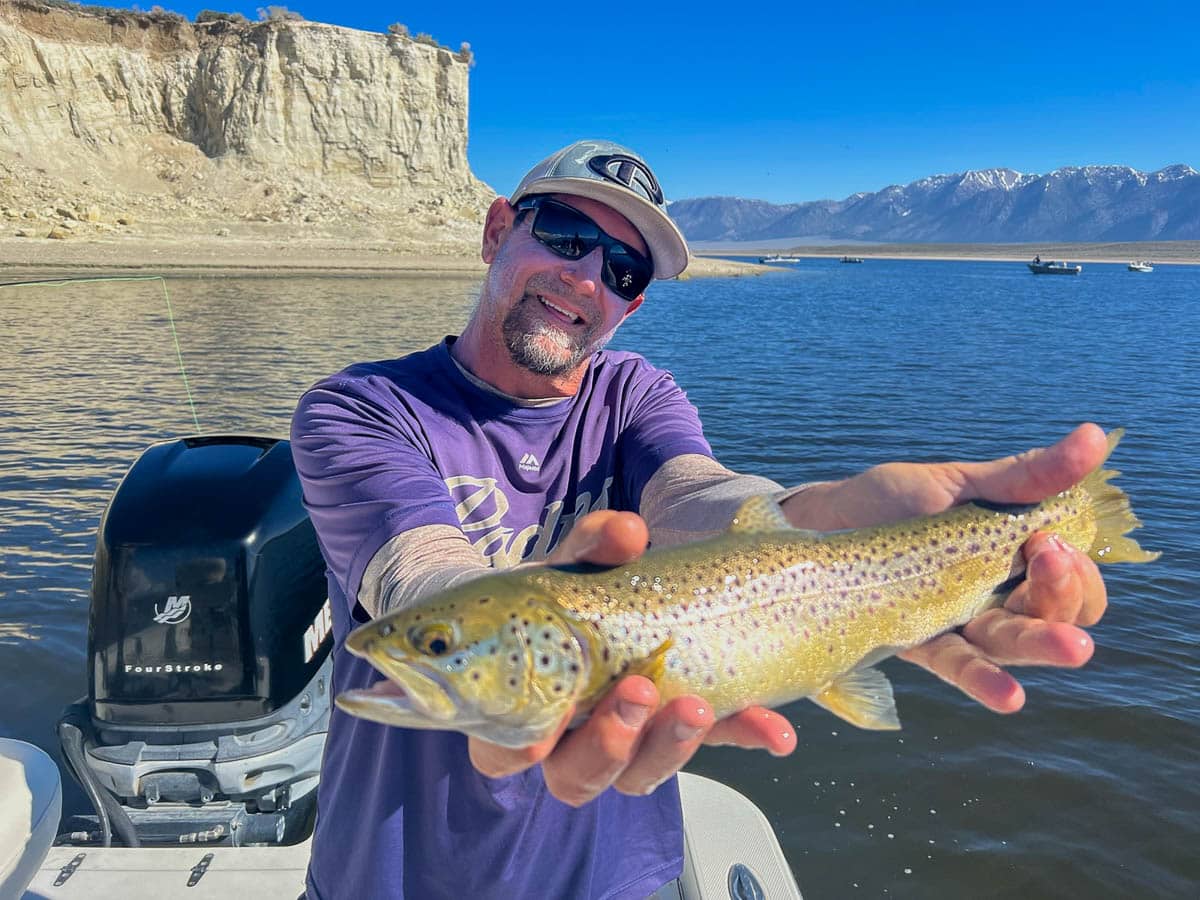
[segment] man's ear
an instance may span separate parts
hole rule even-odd
[[[503,243],[508,234],[512,229],[516,216],[515,210],[504,197],[497,197],[490,206],[486,218],[482,241],[481,255],[484,262],[490,265],[494,260],[499,248]]]
[[[622,321],[636,310],[642,303],[644,299],[644,293],[639,295],[634,300],[629,302],[622,316]]]

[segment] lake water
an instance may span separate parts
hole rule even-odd
[[[1111,610],[1095,631],[1097,655],[1082,671],[1026,671],[1027,709],[1010,718],[989,714],[925,673],[895,660],[883,664],[896,687],[903,732],[864,733],[806,702],[786,708],[800,735],[798,752],[785,760],[728,749],[704,749],[690,768],[732,784],[759,804],[774,824],[806,897],[999,898],[1195,897],[1200,879],[1200,677],[1196,508],[1200,490],[1200,267],[1161,266],[1150,276],[1092,263],[1076,278],[1033,277],[1020,264],[867,260],[861,267],[814,259],[768,277],[659,283],[613,342],[671,369],[699,408],[714,449],[726,465],[788,483],[842,476],[890,459],[988,458],[1051,442],[1084,419],[1129,429],[1113,460],[1146,528],[1137,537],[1164,556],[1153,565],[1108,568]],[[0,384],[0,732],[55,751],[54,724],[63,705],[84,694],[89,569],[100,512],[124,471],[148,443],[195,431],[160,282],[0,288]],[[166,286],[201,429],[285,436],[291,409],[304,387],[351,361],[400,355],[458,331],[472,307],[475,285],[462,279],[404,278],[168,279]],[[84,796],[67,783],[67,812],[84,811]]]

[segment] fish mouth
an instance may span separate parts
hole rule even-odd
[[[414,727],[440,727],[460,721],[462,708],[461,699],[450,683],[437,672],[409,661],[398,661],[367,648],[366,652],[356,653],[369,661],[384,677],[367,688],[347,691],[338,696],[335,702],[345,711],[377,721]]]
[[[445,727],[461,720],[457,697],[435,678],[412,670],[387,673],[389,678],[382,678],[368,688],[344,691],[336,699],[337,706],[345,712],[388,725],[401,725],[413,728]]]

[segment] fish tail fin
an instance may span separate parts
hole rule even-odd
[[[1119,488],[1108,482],[1119,475],[1119,471],[1106,469],[1101,465],[1084,479],[1080,487],[1091,496],[1095,512],[1097,531],[1088,553],[1094,561],[1106,563],[1129,562],[1151,562],[1162,554],[1143,550],[1136,540],[1124,535],[1143,526],[1133,511],[1128,496]],[[1118,428],[1108,433],[1108,452],[1105,462],[1124,435],[1124,429]]]

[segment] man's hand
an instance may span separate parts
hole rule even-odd
[[[716,722],[710,704],[698,697],[679,697],[659,709],[659,695],[652,681],[642,676],[628,676],[613,686],[584,723],[564,736],[570,714],[555,735],[531,747],[514,750],[469,738],[470,757],[477,770],[491,777],[509,775],[541,762],[548,788],[555,797],[576,807],[589,801],[611,786],[628,794],[645,795],[678,771],[705,741],[767,750],[776,755],[785,755],[795,749],[796,739],[790,723],[777,713],[756,707]],[[639,557],[649,543],[645,522],[634,513],[601,510],[582,517],[547,561],[550,565],[586,562],[601,565],[619,565]]]
[[[1001,667],[1015,665],[1082,666],[1095,650],[1090,636],[1078,626],[1094,625],[1106,611],[1106,590],[1096,564],[1055,537],[1038,532],[1022,548],[1028,564],[1026,580],[1013,592],[1004,607],[984,612],[958,632],[946,633],[899,656],[923,667],[996,712],[1018,711],[1025,701],[1023,687]],[[843,482],[817,485],[785,501],[784,511],[795,526],[822,530],[869,526],[937,512],[976,498],[1002,503],[1033,503],[1071,487],[1103,462],[1107,446],[1104,432],[1094,424],[1084,424],[1053,446],[1028,451],[1018,456],[980,463],[884,464]]]

